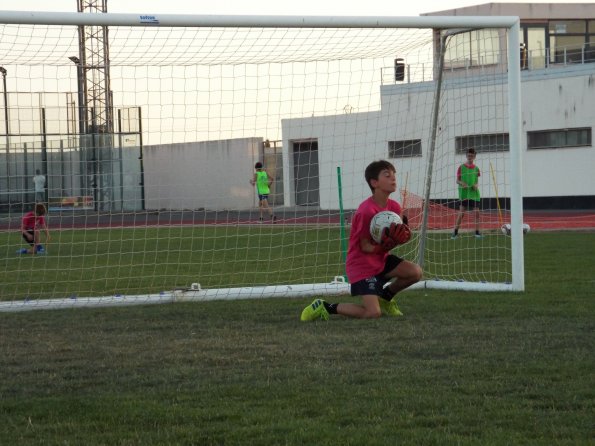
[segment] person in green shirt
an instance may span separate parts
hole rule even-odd
[[[481,174],[479,169],[474,163],[476,157],[476,153],[475,149],[471,148],[467,150],[466,156],[467,160],[464,164],[460,165],[457,171],[457,180],[460,203],[459,211],[457,217],[453,233],[451,238],[455,240],[458,236],[458,232],[466,211],[473,209],[475,221],[475,238],[483,238],[480,232],[480,193],[478,185],[478,181]]]
[[[265,210],[268,214],[274,224],[277,219],[269,205],[268,201],[268,197],[270,193],[270,186],[273,182],[273,178],[268,175],[267,171],[263,168],[263,164],[260,162],[255,163],[255,172],[253,177],[250,181],[251,184],[256,187],[259,200],[259,210],[260,214],[259,219],[259,223],[263,222]]]

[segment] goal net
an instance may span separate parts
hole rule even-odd
[[[35,308],[165,302],[169,301],[347,294],[345,259],[351,215],[370,192],[363,171],[372,160],[387,159],[396,166],[399,191],[392,196],[403,205],[414,233],[412,241],[396,250],[397,255],[424,265],[424,286],[489,290],[523,290],[521,219],[518,50],[518,23],[512,18],[459,17],[425,18],[224,17],[0,12],[0,57],[3,83],[0,134],[0,204],[1,308],[11,311]],[[464,214],[456,237],[452,239],[460,204],[456,173],[471,147],[477,152],[480,200]],[[43,250],[34,255],[23,234],[23,217],[38,204],[45,204],[50,240],[46,242],[43,227],[39,235]],[[261,162],[270,182],[268,193],[254,187],[255,164]],[[512,223],[512,237],[502,234],[500,227]]]

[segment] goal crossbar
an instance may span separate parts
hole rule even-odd
[[[15,11],[0,11],[0,23],[14,24],[109,26],[142,26],[185,27],[250,27],[275,28],[435,28],[510,28],[519,21],[519,17],[513,16],[454,16],[432,17],[428,16],[416,17],[364,16],[313,16],[253,15],[200,15],[154,14],[106,13],[97,14],[58,12]]]

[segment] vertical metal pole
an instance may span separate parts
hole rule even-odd
[[[123,153],[122,124],[122,120],[121,109],[117,109],[117,120],[118,126],[117,130],[118,138],[118,144],[119,178],[119,188],[120,207],[119,211],[124,211],[124,174],[123,170],[124,168],[123,157]],[[116,129],[114,129],[115,134]]]
[[[9,157],[10,151],[9,144],[10,146],[9,127],[8,100],[6,77],[7,75],[7,71],[4,67],[0,67],[0,72],[3,77],[3,88],[4,110],[5,125],[6,151],[6,169],[7,181],[8,203],[10,209],[11,199],[11,182],[10,165],[10,161]]]
[[[99,200],[98,182],[99,162],[97,148],[98,143],[97,139],[99,135],[98,136],[98,131],[96,117],[96,109],[91,107],[91,125],[92,157],[92,186],[93,190],[94,210],[99,211],[100,207],[98,202]]]
[[[519,46],[519,32],[520,26],[518,18],[516,22],[508,31],[508,91],[509,125],[510,161],[511,191],[511,228],[512,270],[512,287],[514,291],[524,291],[524,253],[522,225],[523,219],[523,208],[522,171],[523,151],[521,135],[521,104],[520,55],[518,50]]]
[[[346,233],[346,226],[344,210],[343,206],[342,183],[341,170],[340,166],[337,166],[338,197],[339,201],[340,232],[341,246],[342,260],[345,265],[347,255],[348,243]]]
[[[59,145],[59,154],[60,154],[59,158],[60,162],[57,170],[60,176],[59,181],[60,188],[59,193],[60,201],[63,196],[66,189],[66,175],[65,168],[66,170],[66,165],[64,157],[64,142],[61,138]],[[49,205],[49,183],[48,185],[48,207]]]
[[[143,142],[142,119],[142,111],[141,107],[138,107],[138,113],[139,135],[139,142],[140,142],[139,146],[140,154],[139,152],[140,174],[140,181],[139,185],[141,189],[141,210],[145,210],[145,183],[144,172],[143,149]]]
[[[46,179],[46,183],[44,189],[44,203],[48,204],[48,185],[49,181],[47,163],[48,165],[47,154],[47,128],[45,108],[41,108],[41,121],[42,143],[41,149],[42,151],[42,173]]]
[[[431,133],[426,178],[423,207],[423,219],[421,227],[419,251],[418,254],[418,263],[423,269],[424,263],[425,248],[429,215],[429,204],[431,192],[431,187],[433,175],[433,168],[436,144],[437,132],[437,127],[441,94],[446,41],[446,37],[440,31],[439,60],[437,71],[437,76],[434,101],[432,114]]]
[[[79,134],[86,134],[86,128],[85,105],[84,90],[83,69],[80,62],[76,64],[77,70],[77,82],[78,104]]]
[[[29,181],[28,156],[28,143],[23,143],[23,163],[24,181]],[[28,204],[29,198],[26,189],[25,184],[21,188],[22,192],[21,197],[21,201],[24,205]]]
[[[75,56],[68,57],[76,65],[78,108],[78,132],[79,148],[78,152],[79,156],[79,195],[83,196],[87,196],[89,191],[87,150],[88,140],[87,111],[85,97],[85,85],[84,72],[81,59]],[[84,27],[79,27],[79,40],[84,31]],[[79,41],[79,53],[82,54],[81,50],[81,42]],[[74,194],[74,182],[71,189]]]

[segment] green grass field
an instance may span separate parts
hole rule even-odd
[[[194,303],[116,308],[0,313],[0,445],[389,445],[511,445],[594,445],[595,419],[595,257],[592,251],[594,233],[533,233],[526,238],[526,292],[517,294],[422,291],[404,292],[398,301],[405,317],[363,321],[334,317],[329,322],[301,323],[298,316],[310,299],[274,299],[251,301]]]
[[[286,226],[271,227],[203,226],[145,227],[55,231],[46,256],[16,255],[15,250],[23,245],[18,232],[0,234],[1,285],[0,301],[45,298],[53,298],[147,294],[188,287],[195,282],[200,282],[203,288],[226,288],[239,286],[327,282],[344,271],[340,250],[339,227],[309,228]]]
[[[211,226],[143,227],[54,231],[47,256],[15,255],[16,250],[24,246],[19,233],[15,231],[0,233],[0,301],[35,299],[60,299],[74,297],[156,294],[178,288],[186,288],[197,281],[205,289],[281,284],[326,283],[345,273],[341,250],[340,229],[336,226],[323,227],[280,225],[266,226]],[[425,268],[426,278],[499,282],[510,282],[510,239],[498,233],[489,234],[480,241],[466,235],[453,242],[447,233],[434,233],[428,238]],[[417,248],[415,239],[397,251],[399,255],[414,260]]]

